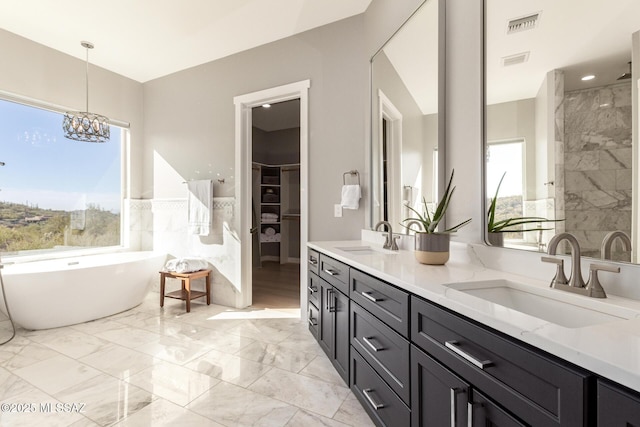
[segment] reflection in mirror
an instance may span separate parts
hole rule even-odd
[[[413,216],[406,204],[420,210],[423,197],[429,205],[435,203],[438,184],[439,160],[443,155],[439,125],[443,119],[439,109],[442,94],[438,91],[440,40],[439,15],[443,8],[441,0],[427,0],[417,10],[371,59],[371,124],[371,223],[372,227],[381,220],[389,221],[395,231],[408,232],[401,224],[402,220]]]
[[[498,195],[496,216],[501,219],[517,216],[531,216],[565,220],[560,222],[542,222],[527,225],[531,231],[502,234],[503,243],[487,233],[487,241],[497,245],[546,252],[546,245],[553,234],[566,231],[575,235],[585,256],[600,258],[603,240],[608,233],[618,230],[631,237],[632,251],[628,251],[619,238],[614,242],[611,257],[616,260],[637,262],[638,234],[638,198],[633,199],[634,183],[638,182],[637,153],[632,147],[637,144],[637,137],[631,128],[637,114],[637,75],[630,63],[640,52],[640,1],[622,0],[614,4],[605,0],[531,0],[527,1],[485,0],[485,76],[486,103],[485,170],[487,199],[494,196],[501,176],[506,174]]]

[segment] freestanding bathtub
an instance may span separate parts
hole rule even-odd
[[[26,329],[46,329],[85,322],[118,313],[134,307],[142,302],[150,288],[154,277],[163,266],[167,254],[147,251],[80,256],[69,258],[11,264],[5,266],[2,272],[10,312],[15,322]],[[3,302],[0,299],[0,309],[6,314]]]

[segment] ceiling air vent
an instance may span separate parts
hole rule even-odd
[[[524,63],[524,62],[528,61],[529,56],[530,52],[522,52],[524,53],[520,53],[513,55],[508,56],[501,58],[501,62],[503,67],[515,65]]]
[[[536,13],[527,15],[523,17],[518,18],[508,21],[507,34],[510,34],[536,28],[541,12]]]

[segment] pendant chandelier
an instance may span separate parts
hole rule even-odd
[[[85,76],[86,92],[86,110],[83,112],[66,112],[63,119],[63,126],[64,136],[69,139],[86,142],[102,143],[110,140],[110,133],[109,120],[107,117],[89,112],[89,80],[88,76],[89,70],[89,49],[94,49],[94,44],[82,40],[81,44],[86,50],[86,72]]]

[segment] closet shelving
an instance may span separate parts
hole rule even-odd
[[[256,227],[259,234],[260,256],[260,261],[299,262],[299,227],[300,213],[299,190],[299,164],[268,165],[254,162],[253,167],[254,171],[253,190],[254,209],[256,213]]]

